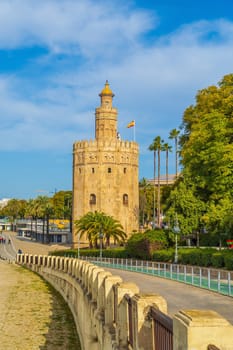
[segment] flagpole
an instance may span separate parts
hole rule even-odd
[[[132,120],[129,124],[128,122],[127,128],[132,128],[133,126],[133,140],[135,143],[135,132],[136,134],[135,127],[135,123],[136,125],[135,120]]]

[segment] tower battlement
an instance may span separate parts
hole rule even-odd
[[[73,151],[84,150],[84,149],[95,150],[102,148],[105,149],[107,148],[112,149],[119,149],[123,151],[137,151],[138,153],[139,147],[137,143],[133,141],[123,140],[88,140],[82,140],[74,143],[73,147]]]

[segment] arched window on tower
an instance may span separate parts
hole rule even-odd
[[[91,195],[90,193],[90,199],[89,203],[92,205],[95,205],[96,203],[96,195],[92,193]]]
[[[127,194],[123,194],[123,205],[128,205],[128,195]]]

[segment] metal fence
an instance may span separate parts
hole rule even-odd
[[[153,343],[154,349],[159,350],[173,350],[173,320],[167,315],[163,313],[159,310],[152,307],[151,310],[150,314],[153,321]]]
[[[98,265],[113,268],[137,272],[178,281],[188,284],[217,292],[224,295],[233,296],[233,271],[220,270],[202,267],[167,263],[137,260],[131,259],[111,258],[89,257],[79,257],[85,260],[89,260]]]
[[[126,301],[127,299],[128,309],[128,323],[129,327],[128,334],[128,341],[131,346],[133,346],[133,316],[132,311],[133,313],[132,306],[132,301],[131,297],[127,294],[125,296]]]
[[[171,317],[165,314],[159,310],[153,307],[151,307],[149,312],[149,316],[152,322],[153,342],[153,350],[173,350],[173,321]],[[128,343],[133,349],[134,345],[134,330],[133,321],[134,323],[133,316],[133,307],[132,298],[127,293],[124,297],[127,303],[128,330]]]

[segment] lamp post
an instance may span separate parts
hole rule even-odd
[[[220,232],[219,235],[219,250],[222,250],[222,238],[225,236],[227,236],[227,232]]]
[[[176,214],[175,227],[174,225],[173,230],[175,234],[175,250],[174,263],[178,263],[178,234],[180,233],[180,229],[178,223],[177,215]]]
[[[100,258],[102,261],[102,255],[103,243],[102,245],[103,241],[103,234],[101,230],[101,227],[100,229],[99,235],[100,243]]]
[[[78,232],[78,260],[80,257],[80,232]]]

